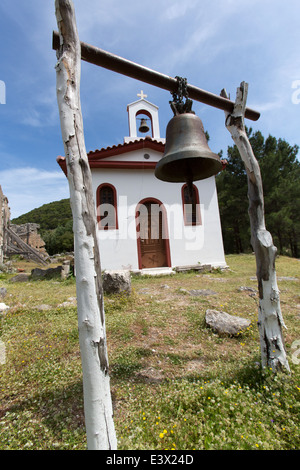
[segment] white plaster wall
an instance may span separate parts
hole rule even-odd
[[[157,162],[161,159],[162,153],[151,149],[146,148],[142,150],[140,150],[130,151],[123,154],[119,155],[112,156],[105,158],[105,161],[119,161],[126,162],[130,161],[137,162]],[[145,154],[149,155],[149,158],[145,159],[144,156]]]
[[[202,225],[189,227],[184,227],[181,194],[182,183],[166,183],[155,178],[153,170],[92,169],[94,197],[96,202],[96,188],[103,183],[110,183],[116,187],[118,202],[118,230],[97,230],[99,244],[102,269],[121,269],[125,268],[134,270],[139,268],[138,263],[135,218],[135,213],[137,205],[141,200],[150,197],[160,200],[164,205],[167,212],[171,261],[172,267],[197,264],[209,264],[220,266],[226,266],[224,254],[215,181],[214,177],[195,183],[198,188],[200,201]],[[156,152],[145,149],[145,153],[153,154],[151,158],[157,158]],[[138,159],[138,155],[133,156]]]

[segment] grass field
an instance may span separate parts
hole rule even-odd
[[[233,255],[225,257],[230,269],[202,274],[191,272],[156,278],[132,276],[133,294],[129,297],[105,296],[105,302],[108,348],[115,423],[119,449],[175,449],[179,450],[218,449],[282,450],[299,448],[299,415],[300,367],[296,341],[300,341],[300,260],[278,257],[276,264],[283,316],[287,327],[284,333],[291,374],[275,374],[269,370],[261,370],[258,332],[256,323],[258,298],[253,292],[239,290],[240,285],[257,288],[255,277],[255,260],[253,255]],[[76,292],[74,279],[9,283],[12,274],[0,274],[0,287],[7,288],[7,294],[3,300],[10,308],[6,314],[0,315],[0,339],[6,350],[5,362],[0,367],[0,449],[86,449],[83,406],[81,365],[78,338],[76,305],[73,305]],[[209,307],[252,320],[251,327],[244,333],[236,337],[220,337],[205,325],[205,312]],[[184,290],[207,289],[214,291],[214,296],[191,296]],[[25,261],[15,261],[15,266],[30,272],[34,265]]]

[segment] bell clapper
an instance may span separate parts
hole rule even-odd
[[[188,179],[186,183],[187,185],[189,197],[192,202],[193,196],[193,181],[190,179]]]

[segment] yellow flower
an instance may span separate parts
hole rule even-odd
[[[164,437],[164,433],[160,433],[159,436],[161,439]]]

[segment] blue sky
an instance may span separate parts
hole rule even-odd
[[[300,10],[299,0],[172,0],[153,0],[148,4],[134,0],[74,0],[79,35],[81,40],[168,75],[186,77],[189,83],[216,94],[225,87],[233,100],[241,80],[249,83],[248,106],[262,112],[258,122],[247,121],[248,126],[261,131],[266,138],[269,134],[300,146],[300,30],[299,26]],[[69,197],[67,180],[56,163],[56,156],[64,155],[56,97],[56,56],[52,48],[52,31],[57,29],[54,0],[1,0],[0,7],[0,184],[4,193],[8,198],[13,218],[49,202]],[[169,105],[170,93],[116,73],[82,62],[81,89],[81,100],[87,151],[121,143],[128,132],[127,104],[136,100],[141,88],[147,95],[147,100],[159,106],[161,136],[165,135],[165,128],[172,115]],[[228,145],[232,145],[231,137],[224,126],[224,112],[194,101],[193,109],[201,119],[210,136],[210,148],[216,152],[222,150],[225,158]]]

